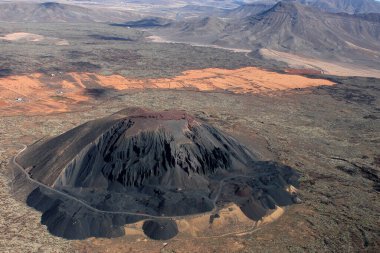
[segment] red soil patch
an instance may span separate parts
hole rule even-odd
[[[282,74],[253,67],[248,67],[235,70],[219,69],[212,68],[199,70],[184,71],[181,75],[170,78],[146,79],[127,78],[119,75],[113,75],[107,76],[90,73],[68,73],[64,75],[52,77],[38,73],[21,76],[11,76],[0,78],[0,89],[2,90],[0,98],[3,102],[0,105],[0,115],[27,114],[44,114],[58,112],[66,112],[78,107],[78,103],[89,102],[93,99],[86,94],[86,84],[90,83],[95,86],[119,90],[140,89],[171,89],[231,92],[241,94],[248,94],[268,92],[298,88],[303,88],[324,85],[333,85],[333,82],[323,79],[313,79],[298,75],[292,74]],[[23,97],[23,102],[15,102],[15,98]]]
[[[287,90],[285,89],[302,88],[324,85],[332,85],[333,83],[324,79],[312,79],[298,75],[282,74],[276,73],[253,67],[247,67],[235,70],[219,69],[208,68],[208,69],[184,71],[181,75],[171,78],[145,79],[134,79],[128,78],[118,75],[103,76],[94,74],[83,73],[79,74],[75,74],[76,78],[83,80],[91,79],[99,85],[119,90],[134,89],[177,89],[207,91],[225,91],[242,94],[245,93],[260,93],[270,91]]]

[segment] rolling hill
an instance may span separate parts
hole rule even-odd
[[[269,9],[273,7],[274,3],[266,2],[258,2],[256,3],[248,4],[244,4],[236,8],[229,10],[225,17],[235,19],[244,18],[258,14]]]

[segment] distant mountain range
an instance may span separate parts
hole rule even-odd
[[[351,14],[364,13],[380,13],[380,2],[373,0],[296,0],[300,3],[305,5],[314,7],[324,11],[331,12],[340,13],[338,12],[343,12]]]
[[[296,2],[304,5],[313,7],[319,9],[323,11],[336,13],[343,12],[351,14],[364,13],[380,13],[380,2],[373,0],[285,0],[291,2]],[[244,1],[249,3],[242,4],[244,5],[253,6],[257,5],[259,6],[264,4],[269,5],[273,5],[280,1],[274,0],[258,0],[256,1]]]
[[[36,3],[20,2],[17,1],[13,2],[0,4],[0,21],[13,22],[73,22],[71,23],[80,22],[122,22],[128,20],[141,18],[141,16],[131,12],[94,7],[86,7],[52,2]]]
[[[379,62],[380,52],[380,14],[358,14],[352,15],[344,13],[327,13],[298,3],[286,1],[278,3],[271,8],[258,14],[250,15],[248,13],[241,18],[227,19],[215,17],[210,17],[174,22],[170,25],[155,31],[161,36],[169,40],[184,42],[191,42],[203,44],[209,44],[232,48],[243,48],[253,50],[264,48],[324,59],[333,59],[341,61],[349,59],[349,62],[355,61],[372,66]]]
[[[261,0],[248,3],[240,1],[221,1],[222,8],[211,6],[217,0],[195,1],[179,1],[177,5],[163,6],[169,1],[151,1],[152,5],[162,6],[152,12],[156,11],[161,15],[155,16],[148,12],[142,11],[147,1],[131,0],[126,3],[141,4],[141,13],[136,9],[128,11],[122,8],[101,7],[99,2],[95,4],[82,4],[89,2],[77,1],[81,4],[72,5],[52,2],[36,3],[14,2],[0,4],[0,21],[27,22],[107,22],[114,26],[122,26],[140,29],[151,29],[152,34],[158,36],[163,40],[249,50],[256,52],[265,49],[288,53],[299,56],[345,63],[378,69],[380,65],[380,3],[373,0],[286,0],[281,2],[270,0]],[[227,8],[227,6],[239,6],[235,8]]]
[[[203,1],[197,0],[187,0],[177,1],[159,0],[155,1],[149,0],[135,0],[115,1],[111,0],[101,1],[65,1],[62,3],[58,0],[57,2],[29,1],[10,1],[0,0],[0,21],[17,22],[116,22],[130,21],[143,16],[158,16],[162,18],[174,18],[178,20],[199,17],[217,17],[229,19],[240,19],[258,14],[271,8],[280,1],[274,0],[263,0],[253,1],[225,0],[207,0]],[[283,0],[292,3],[297,3],[308,6],[327,12],[338,13],[342,12],[350,14],[380,13],[380,2],[372,0]]]

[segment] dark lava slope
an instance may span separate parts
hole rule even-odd
[[[26,149],[16,160],[25,170],[31,178],[42,184],[33,183],[28,189],[27,204],[43,212],[42,221],[53,234],[70,239],[80,239],[93,236],[104,237],[120,236],[124,233],[122,225],[144,219],[159,219],[145,224],[144,230],[152,239],[167,239],[177,234],[177,228],[172,218],[217,210],[219,203],[235,202],[250,219],[259,220],[275,207],[291,204],[296,197],[285,190],[291,185],[297,185],[297,176],[291,168],[271,162],[258,161],[257,157],[233,138],[213,127],[181,111],[170,111],[154,112],[136,108],[121,111],[108,117],[88,122],[61,135],[44,141],[37,142]],[[19,186],[23,187],[28,180],[18,171]],[[161,227],[167,228],[163,233],[159,232]],[[161,225],[163,218],[167,220]]]

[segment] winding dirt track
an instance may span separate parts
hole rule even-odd
[[[123,214],[143,217],[147,219],[153,219],[157,218],[162,219],[183,219],[197,217],[205,215],[209,215],[213,214],[218,211],[216,203],[219,198],[222,191],[223,185],[227,180],[239,177],[250,178],[252,177],[242,175],[234,176],[230,176],[223,179],[219,182],[218,190],[216,195],[212,202],[214,206],[213,210],[203,213],[193,215],[179,216],[161,216],[145,214],[129,212],[124,212],[110,211],[102,210],[95,208],[89,204],[73,196],[66,193],[53,188],[31,178],[24,168],[16,161],[17,157],[23,153],[27,149],[27,145],[23,145],[23,147],[13,158],[11,162],[15,166],[22,171],[22,172],[30,182],[34,183],[46,189],[54,192],[74,201],[75,201],[94,212],[113,214]],[[171,239],[177,241],[192,239],[190,240],[199,239],[205,239],[222,238],[228,236],[239,236],[253,233],[261,229],[261,221],[254,223],[249,229],[233,232],[229,232],[217,235],[203,236],[191,236],[190,238],[182,239]],[[262,224],[268,223],[268,221],[265,221],[267,217],[271,218],[272,214],[270,214],[263,219]],[[274,217],[270,222],[274,221],[279,217]]]

